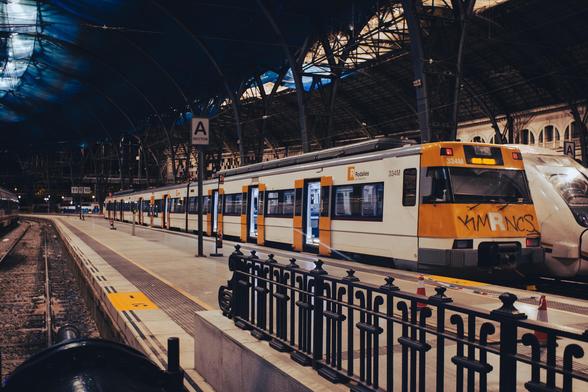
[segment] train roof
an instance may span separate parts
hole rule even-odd
[[[18,203],[19,201],[17,195],[12,192],[7,190],[3,188],[0,188],[0,199],[3,200],[10,200]]]
[[[563,153],[562,152],[558,152],[554,150],[546,148],[533,146],[522,144],[514,144],[511,146],[513,146],[519,149],[519,150],[523,155],[528,154],[554,155],[563,155]]]
[[[254,172],[270,170],[285,167],[309,163],[326,160],[351,156],[378,151],[415,144],[415,142],[408,140],[403,140],[396,138],[378,138],[354,144],[341,146],[284,158],[265,162],[258,163],[227,170],[219,171],[215,176],[223,175],[227,177]]]
[[[179,183],[166,185],[159,187],[154,187],[145,189],[137,190],[125,190],[113,193],[111,197],[126,196],[136,194],[147,193],[147,194],[156,192],[163,191],[170,189],[175,189],[182,186],[186,186],[188,184],[184,182],[185,183]]]

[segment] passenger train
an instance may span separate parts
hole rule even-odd
[[[517,146],[522,152],[531,192],[542,231],[542,245],[545,250],[545,265],[547,275],[563,278],[571,278],[588,277],[588,170],[569,156],[544,148],[521,145]]]
[[[524,273],[535,271],[543,262],[543,251],[540,246],[540,226],[530,194],[521,154],[518,149],[512,147],[471,143],[451,142],[399,146],[398,140],[376,139],[370,141],[247,166],[220,172],[217,178],[204,182],[203,214],[205,234],[234,240],[352,259],[376,258],[391,266],[413,270],[518,270]],[[197,209],[196,184],[190,183],[142,191],[117,193],[106,200],[106,218],[131,221],[133,208],[137,211],[135,219],[138,224],[185,231],[197,231]]]
[[[16,222],[18,218],[17,212],[18,214],[19,204],[18,197],[13,193],[2,188],[0,188],[0,227],[7,227]]]

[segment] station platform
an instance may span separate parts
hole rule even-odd
[[[136,225],[132,236],[132,224],[115,222],[115,230],[111,230],[108,221],[100,217],[87,218],[82,221],[76,216],[58,216],[44,215],[39,217],[52,220],[73,253],[77,254],[103,293],[104,300],[111,304],[112,312],[128,327],[128,332],[155,361],[165,366],[165,343],[170,336],[180,336],[181,364],[186,372],[187,380],[186,387],[190,390],[213,390],[194,369],[194,312],[218,309],[218,288],[233,276],[228,267],[228,257],[233,250],[234,242],[224,241],[223,257],[196,257],[196,235]],[[537,317],[537,307],[541,293],[504,287],[472,281],[425,274],[426,295],[434,295],[434,287],[442,286],[447,289],[446,293],[454,302],[487,310],[498,309],[501,303],[497,296],[508,291],[518,296],[516,307],[531,319]],[[393,275],[395,285],[408,292],[417,292],[419,273],[392,269],[380,266],[366,265],[349,261],[320,257],[325,262],[324,268],[329,274],[343,277],[351,267],[362,282],[378,285],[384,284],[384,277]],[[557,327],[588,331],[588,305],[585,301],[549,294],[548,321]],[[263,247],[252,244],[242,244],[242,251],[256,250],[259,256],[273,254],[278,262],[283,263],[294,257],[302,268],[312,269],[317,256]],[[214,252],[214,241],[205,237],[205,255]],[[588,361],[585,357],[576,364],[588,371]]]

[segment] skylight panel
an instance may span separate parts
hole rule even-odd
[[[19,86],[22,75],[26,72],[35,47],[37,27],[37,5],[35,1],[25,0],[8,0],[4,3],[0,4],[0,23],[4,26],[5,44],[5,57],[1,59],[0,80],[0,98],[8,92],[15,89]]]

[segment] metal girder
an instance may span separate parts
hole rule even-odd
[[[174,87],[179,93],[186,104],[187,104],[188,100],[184,92],[176,81],[166,69],[152,56],[148,53],[139,45],[138,45],[133,41],[129,39],[126,35],[121,33],[116,36],[120,38],[140,52],[142,56],[146,58],[169,80]],[[95,30],[95,27],[89,24],[88,24],[86,20],[82,19],[80,15],[73,12],[67,7],[57,5],[53,2],[50,3],[53,5],[59,7],[60,10],[79,22],[78,27],[85,28],[89,30]]]
[[[112,72],[117,75],[139,95],[147,104],[151,109],[156,117],[160,122],[163,127],[166,127],[158,111],[152,102],[142,90],[125,75],[111,64],[105,61],[99,56],[97,54],[86,48],[69,41],[63,40],[41,33],[40,33],[30,35],[37,35],[40,40],[49,42],[55,45],[65,45],[68,49],[73,50],[86,56],[90,57],[94,60],[98,61],[101,65],[107,68]],[[183,93],[180,89],[180,93],[183,94]]]
[[[113,99],[106,93],[92,83],[82,78],[78,75],[72,74],[71,72],[53,64],[48,63],[38,59],[35,59],[34,61],[43,65],[68,77],[74,79],[87,86],[99,95],[106,99],[116,110],[120,112],[127,121],[133,130],[137,130],[136,125],[126,111],[122,109],[114,99]]]
[[[271,11],[266,6],[263,0],[257,0],[257,3],[278,38],[290,65],[292,71],[292,75],[295,83],[298,107],[299,117],[300,134],[303,151],[306,152],[310,152],[310,146],[308,134],[307,121],[305,110],[304,95],[304,90],[302,82],[302,69],[301,65],[304,57],[302,55],[300,60],[297,60],[288,45],[284,36]],[[301,52],[305,53],[305,48],[302,48]]]
[[[242,129],[241,125],[239,109],[239,99],[229,85],[227,78],[222,69],[211,52],[202,40],[198,37],[181,21],[171,13],[168,9],[164,7],[156,1],[152,0],[152,2],[156,7],[160,9],[182,29],[198,46],[205,55],[223,82],[224,87],[228,97],[231,102],[235,123],[237,135],[239,142],[239,152],[242,164],[244,153]]]
[[[451,121],[452,126],[450,132],[450,139],[455,140],[457,136],[457,130],[459,106],[459,99],[462,80],[463,67],[463,56],[467,35],[467,29],[470,19],[471,18],[476,0],[452,0],[454,13],[458,19],[458,28],[459,40],[457,52],[453,97],[453,107]]]
[[[420,20],[417,13],[417,2],[422,6],[421,0],[402,0],[404,14],[407,22],[410,39],[411,59],[414,74],[413,87],[415,88],[416,100],[417,118],[421,135],[421,141],[424,143],[432,141],[433,137],[431,127],[431,120],[430,105],[427,86],[427,76],[425,72],[425,58]]]

